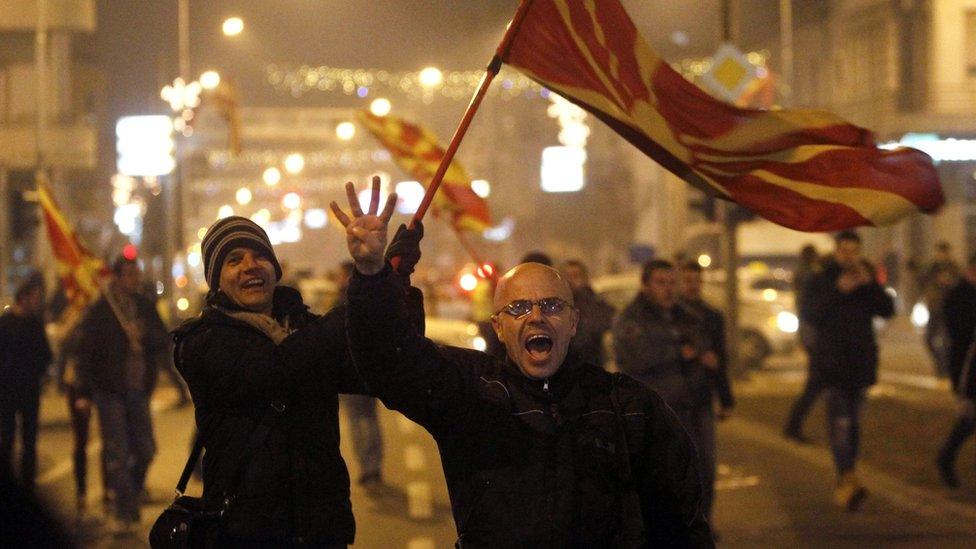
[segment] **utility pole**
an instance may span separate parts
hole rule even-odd
[[[735,203],[726,200],[717,200],[716,211],[717,220],[723,227],[720,240],[722,259],[726,272],[724,287],[726,322],[727,361],[732,367],[734,373],[739,370],[738,336],[739,302],[737,269],[739,261],[736,236],[737,224],[734,214]],[[722,0],[721,23],[721,42],[735,44],[738,40],[738,2],[734,0]]]

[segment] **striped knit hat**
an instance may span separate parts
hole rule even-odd
[[[229,216],[214,223],[208,230],[201,243],[204,266],[204,273],[208,284],[212,291],[217,290],[219,286],[220,273],[224,259],[229,252],[238,247],[246,247],[266,254],[275,267],[276,281],[281,279],[282,271],[266,232],[258,225],[249,219],[238,216]]]

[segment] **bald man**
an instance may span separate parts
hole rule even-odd
[[[423,337],[407,314],[407,294],[419,291],[405,286],[384,259],[389,208],[378,214],[378,194],[366,214],[361,213],[353,190],[349,188],[351,216],[332,206],[339,220],[346,226],[349,251],[357,266],[348,291],[348,332],[352,355],[369,388],[388,406],[427,428],[438,444],[461,547],[512,547],[653,546],[712,547],[712,538],[700,508],[702,490],[693,443],[661,398],[638,382],[583,362],[569,347],[579,319],[568,284],[556,270],[538,263],[523,263],[502,276],[495,293],[492,325],[508,354],[504,361],[478,351],[439,345]],[[394,244],[411,232],[401,230]]]

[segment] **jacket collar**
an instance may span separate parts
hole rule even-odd
[[[241,327],[259,331],[249,324],[226,314],[222,309],[229,311],[245,311],[220,291],[207,294],[207,305],[198,316],[185,322],[172,332],[177,341],[196,329],[205,325],[225,325]],[[273,318],[283,325],[287,322],[290,329],[297,330],[302,328],[315,317],[304,303],[299,292],[293,288],[280,285],[275,288],[272,313]]]
[[[525,376],[514,362],[510,358],[506,358],[505,370],[509,377],[511,384],[523,392],[536,399],[558,402],[564,399],[578,382],[583,370],[583,363],[579,354],[570,348],[562,364],[553,376],[542,380],[532,379]]]

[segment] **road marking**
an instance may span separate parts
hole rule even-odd
[[[55,482],[73,470],[73,458],[68,458],[57,463],[43,474],[36,481],[38,485],[47,485]],[[86,454],[91,457],[94,456],[101,450],[102,444],[100,440],[88,444],[86,448]]]
[[[408,444],[404,449],[404,460],[407,470],[412,471],[423,471],[426,467],[426,460],[423,450],[419,444]]]
[[[408,483],[406,487],[408,503],[408,516],[412,519],[430,519],[433,515],[432,491],[429,483],[421,481]]]
[[[407,549],[435,549],[435,544],[433,539],[428,537],[422,537],[420,538],[414,538],[409,540],[407,544]]]
[[[409,419],[401,414],[397,414],[397,422],[398,428],[401,434],[411,434],[416,430],[417,426],[414,422]]]

